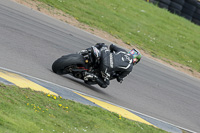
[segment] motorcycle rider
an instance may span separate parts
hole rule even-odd
[[[89,74],[91,75],[86,75],[87,78],[91,78],[95,80],[98,84],[100,87],[105,88],[110,84],[110,77],[112,77],[113,72],[118,74],[117,76],[115,75],[118,82],[122,83],[124,77],[125,78],[132,70],[133,66],[137,64],[140,60],[142,56],[138,50],[134,49],[133,49],[129,52],[121,48],[120,48],[113,44],[110,45],[110,49],[108,49],[108,47],[106,44],[102,43],[97,43],[95,46],[96,48],[100,50],[101,54],[100,65],[100,70],[102,75],[101,77],[97,77],[96,75]],[[87,81],[84,82],[87,83]]]

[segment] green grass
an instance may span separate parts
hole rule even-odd
[[[96,133],[109,133],[113,132],[118,133],[128,133],[132,132],[137,133],[164,133],[165,131],[138,122],[132,121],[122,117],[117,114],[110,112],[98,107],[89,106],[78,103],[73,101],[62,99],[63,98],[48,95],[41,92],[36,92],[29,89],[22,89],[15,86],[7,86],[0,83],[0,133],[54,133],[71,133],[79,132]]]
[[[200,27],[179,16],[172,14],[165,10],[159,8],[152,4],[148,3],[143,0],[38,0],[58,9],[63,11],[75,17],[79,21],[89,25],[96,28],[101,29],[111,34],[116,37],[121,39],[125,42],[130,42],[130,44],[136,46],[140,49],[142,49],[153,56],[160,59],[165,60],[171,60],[192,68],[194,70],[200,72],[200,36]]]

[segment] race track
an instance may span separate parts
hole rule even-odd
[[[200,80],[193,78],[175,70],[167,67],[150,59],[144,57],[140,63],[133,68],[133,72],[128,76],[122,84],[117,83],[116,81],[112,81],[110,87],[103,89],[97,86],[90,86],[86,85],[81,81],[68,76],[62,77],[51,72],[51,66],[54,61],[61,56],[66,54],[73,53],[91,46],[98,42],[104,42],[108,44],[112,43],[107,41],[57,20],[25,7],[10,1],[11,0],[1,0],[0,5],[0,67],[11,69],[23,73],[45,80],[83,92],[130,109],[137,111],[162,120],[173,124],[196,132],[200,132]]]

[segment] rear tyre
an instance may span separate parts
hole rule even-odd
[[[71,55],[67,55],[63,56],[55,61],[52,66],[52,68],[53,72],[54,72],[60,75],[67,74],[70,72],[68,69],[65,68],[68,68],[70,66],[84,66],[85,62],[84,64],[84,59],[82,55],[76,54],[69,54]]]

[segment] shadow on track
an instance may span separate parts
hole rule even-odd
[[[69,80],[75,82],[73,83],[77,83],[93,91],[106,95],[109,95],[106,93],[102,90],[97,87],[86,84],[81,80],[75,78],[69,75],[62,75],[62,77],[69,79]]]

